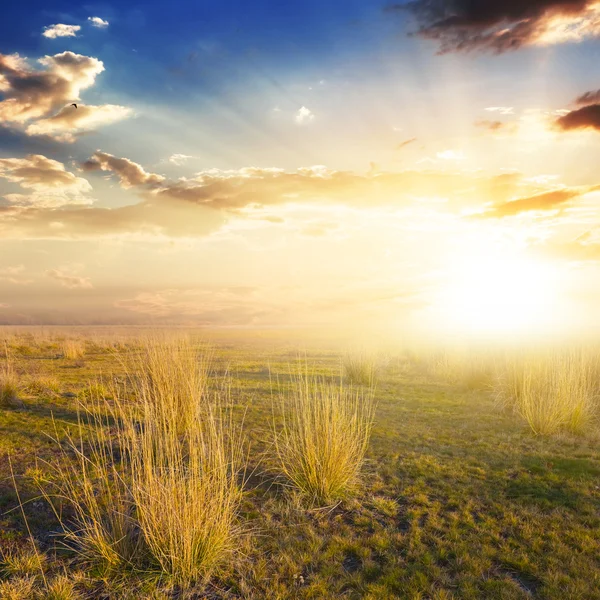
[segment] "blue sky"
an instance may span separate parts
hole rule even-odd
[[[426,0],[415,0],[410,10],[391,8],[387,2],[185,2],[130,4],[47,2],[14,3],[0,25],[0,320],[41,319],[36,297],[56,298],[44,318],[64,319],[64,306],[78,306],[80,321],[100,314],[118,320],[145,318],[261,324],[285,323],[293,316],[306,323],[328,322],[332,306],[341,306],[360,321],[392,315],[400,323],[437,303],[450,275],[462,281],[473,265],[456,276],[453,262],[475,254],[494,257],[504,243],[511,247],[509,267],[530,259],[555,261],[554,286],[575,272],[589,274],[600,254],[596,214],[600,128],[597,66],[600,62],[600,2],[588,0],[575,12],[566,0],[515,3],[441,0],[433,13],[422,10]],[[528,257],[522,261],[511,254],[516,243]],[[588,91],[592,99],[582,105],[575,100]]]

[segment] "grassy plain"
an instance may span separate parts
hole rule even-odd
[[[330,342],[306,342],[281,332],[202,332],[202,339],[212,345],[211,387],[221,389],[226,376],[233,419],[243,427],[245,470],[240,476],[243,494],[237,515],[235,551],[213,571],[210,579],[184,589],[153,570],[121,569],[108,573],[92,565],[79,552],[62,548],[65,527],[75,516],[68,502],[53,498],[55,511],[40,490],[55,490],[58,467],[77,461],[67,437],[77,439],[82,408],[93,398],[106,397],[111,405],[114,388],[126,379],[122,356],[139,350],[132,332],[67,330],[5,333],[12,390],[0,410],[0,598],[256,598],[287,598],[528,599],[600,598],[600,446],[595,417],[596,371],[585,372],[592,381],[585,407],[585,429],[558,427],[549,435],[539,435],[516,403],[519,395],[506,399],[506,369],[472,359],[395,350],[371,355],[365,372],[375,380],[373,426],[360,476],[342,498],[324,506],[313,504],[285,478],[274,437],[291,421],[279,413],[280,399],[290,390],[299,366],[336,385],[348,362],[346,349]],[[346,380],[361,372],[360,365],[352,364]],[[92,439],[86,431],[81,448],[85,454]]]

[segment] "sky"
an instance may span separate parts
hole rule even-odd
[[[408,2],[306,1],[302,3],[222,1],[80,4],[37,1],[11,4],[0,24],[0,324],[138,324],[260,328],[334,328],[403,336],[506,337],[600,332],[600,77],[600,2],[596,0],[416,0]]]

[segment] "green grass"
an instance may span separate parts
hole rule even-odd
[[[562,427],[555,435],[535,436],[526,420],[499,405],[483,374],[476,385],[465,385],[463,376],[453,380],[400,353],[381,368],[375,393],[376,413],[361,473],[352,490],[339,504],[322,509],[297,502],[287,486],[278,486],[279,469],[273,439],[273,403],[279,391],[292,393],[299,349],[321,378],[339,382],[341,352],[334,345],[301,346],[284,337],[206,333],[214,345],[213,368],[207,388],[221,390],[223,373],[228,370],[232,377],[229,393],[234,420],[243,424],[250,449],[239,518],[254,535],[235,537],[237,554],[198,586],[199,597],[222,598],[371,598],[538,599],[599,598],[600,581],[600,446],[594,420],[577,435]],[[52,338],[36,344],[31,353],[12,354],[17,372],[31,373],[32,363],[39,364],[40,373],[59,380],[60,395],[51,398],[39,390],[23,388],[19,403],[0,410],[0,547],[31,547],[11,481],[6,455],[10,453],[25,511],[36,543],[45,555],[44,568],[48,585],[65,574],[80,598],[173,598],[166,581],[150,573],[121,569],[109,577],[85,566],[78,554],[58,548],[60,524],[47,502],[39,498],[39,485],[56,474],[36,457],[55,465],[76,465],[77,456],[65,445],[67,432],[78,438],[77,407],[90,383],[100,375],[125,380],[123,367],[109,342],[87,348],[84,366],[77,367],[56,350]],[[1,573],[0,597],[17,598],[18,589],[46,593],[40,574]],[[76,518],[68,502],[63,502],[60,515],[66,520]],[[64,453],[49,437],[56,423]],[[89,450],[92,439],[85,429],[82,436],[84,450]],[[272,388],[270,380],[278,380],[281,388]],[[112,435],[112,424],[106,424],[106,433]],[[284,421],[277,415],[277,432]]]

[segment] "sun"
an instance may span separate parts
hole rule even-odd
[[[436,303],[443,328],[447,330],[468,335],[483,335],[500,336],[538,334],[554,327],[559,319],[559,288],[557,274],[553,266],[530,256],[526,252],[501,248],[479,247],[461,255],[455,256],[445,272]]]

